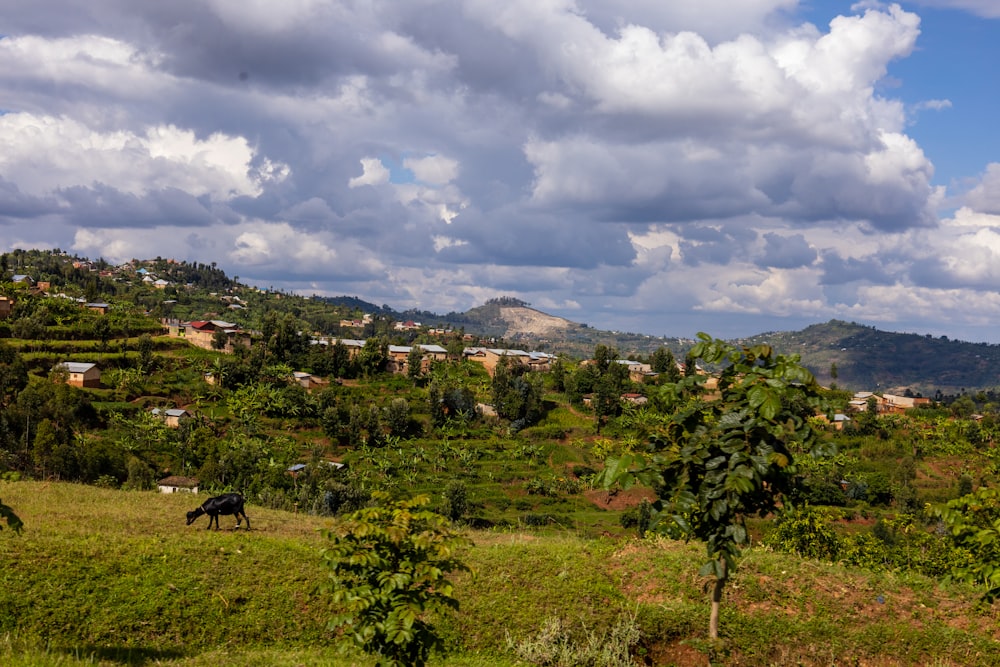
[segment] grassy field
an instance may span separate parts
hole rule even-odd
[[[0,483],[0,497],[26,521],[24,534],[0,533],[0,664],[19,666],[77,665],[292,666],[371,664],[364,656],[339,654],[324,624],[333,610],[320,587],[326,576],[318,554],[324,543],[318,531],[332,520],[247,506],[253,529],[217,531],[205,531],[205,519],[186,527],[183,516],[204,497],[121,491],[58,483]],[[569,645],[601,637],[623,619],[641,630],[636,665],[708,665],[706,581],[696,575],[702,548],[669,541],[584,538],[575,533],[471,532],[474,544],[463,557],[476,572],[455,578],[461,612],[437,620],[454,652],[434,665],[492,667],[523,664],[509,643],[540,642],[539,631],[554,619],[561,620]],[[727,589],[721,624],[725,646],[713,654],[721,665],[1000,665],[1000,609],[979,604],[976,591],[903,574],[876,574],[752,548]]]

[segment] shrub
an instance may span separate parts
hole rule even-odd
[[[457,522],[463,519],[469,509],[467,488],[464,482],[458,481],[454,481],[449,484],[444,493],[445,500],[443,512],[451,521]]]
[[[632,667],[635,663],[631,655],[640,640],[640,632],[634,616],[622,615],[608,632],[596,632],[583,627],[581,633],[574,633],[559,617],[552,617],[546,620],[538,634],[531,638],[517,641],[507,634],[507,647],[520,659],[530,664],[548,667]]]
[[[459,606],[452,594],[453,587],[446,577],[450,572],[470,569],[455,556],[455,550],[469,541],[452,531],[446,517],[420,508],[430,501],[425,495],[402,501],[389,501],[387,494],[377,493],[374,499],[382,504],[357,511],[324,534],[333,544],[322,552],[331,573],[327,588],[344,611],[330,620],[329,629],[348,631],[341,636],[378,660],[379,665],[390,667],[423,667],[433,649],[443,650],[443,642],[426,613]]]
[[[354,487],[340,482],[332,481],[327,483],[322,502],[323,512],[332,515],[356,511],[361,509],[371,497],[367,493]]]
[[[829,524],[827,515],[814,508],[806,506],[802,508],[787,508],[780,513],[774,530],[765,541],[774,548],[808,558],[836,561],[842,547],[840,539]]]

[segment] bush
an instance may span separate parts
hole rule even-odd
[[[330,620],[329,629],[345,631],[341,636],[387,667],[423,667],[432,650],[443,650],[443,641],[426,614],[459,607],[452,594],[453,586],[445,577],[451,572],[470,569],[455,555],[455,549],[469,541],[452,531],[446,517],[420,508],[430,502],[426,495],[403,501],[390,501],[386,494],[378,493],[374,499],[382,504],[357,511],[324,534],[332,543],[322,554],[331,572],[327,589],[344,611]]]
[[[322,502],[323,513],[334,515],[360,510],[370,499],[369,493],[340,482],[332,481],[327,483]]]
[[[832,561],[837,560],[841,549],[841,540],[829,524],[827,515],[817,509],[806,506],[802,508],[787,508],[779,514],[774,531],[768,535],[766,543],[776,549],[801,556],[805,558],[822,559]]]
[[[640,632],[634,616],[622,614],[608,632],[598,632],[582,627],[580,632],[574,633],[568,625],[558,617],[552,617],[546,620],[538,634],[531,638],[517,641],[507,635],[507,647],[520,659],[532,665],[555,667],[632,667],[635,663],[631,654],[639,644]]]
[[[458,481],[454,481],[449,484],[444,493],[445,500],[443,510],[444,515],[454,522],[461,521],[469,510],[469,506],[467,488],[464,482]]]

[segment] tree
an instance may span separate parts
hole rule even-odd
[[[654,353],[651,362],[651,369],[658,374],[662,378],[664,382],[676,382],[681,378],[681,373],[678,367],[676,359],[672,351],[664,347],[660,347]]]
[[[15,349],[0,341],[0,408],[9,405],[16,397],[19,392],[28,385],[28,372],[26,364]]]
[[[229,342],[229,336],[224,329],[216,329],[213,334],[211,344],[212,349],[219,351],[224,351]]]
[[[536,423],[543,413],[542,389],[540,377],[529,375],[529,371],[520,363],[510,362],[508,357],[502,357],[495,368],[491,386],[494,408],[498,416],[511,422],[511,427],[515,432]]]
[[[148,334],[142,334],[139,338],[138,346],[139,350],[139,369],[144,373],[152,373],[154,360],[153,355],[153,338]]]
[[[111,327],[107,318],[102,316],[95,320],[93,324],[93,336],[97,338],[100,342],[100,350],[102,353],[107,351],[108,343],[111,337]]]
[[[1000,523],[1000,488],[981,487],[974,492],[954,500],[933,510],[948,528],[953,544],[969,557],[955,559],[951,573],[952,578],[986,587],[983,600],[991,603],[1000,597]]]
[[[330,630],[348,630],[342,637],[378,660],[377,665],[397,667],[424,667],[432,650],[443,650],[444,644],[427,615],[449,608],[458,610],[458,602],[453,596],[453,586],[446,576],[452,572],[470,569],[456,556],[456,551],[470,542],[453,530],[445,517],[423,508],[430,500],[424,495],[408,500],[390,501],[386,493],[372,494],[378,505],[356,511],[323,535],[333,543],[322,552],[330,573],[327,588],[344,611],[329,621]]]
[[[382,337],[377,336],[367,339],[358,356],[358,363],[365,377],[373,377],[384,370],[388,360],[388,343],[386,339]]]
[[[800,365],[798,356],[775,355],[769,345],[739,348],[701,333],[689,356],[692,365],[699,359],[710,365],[722,365],[715,397],[706,392],[705,376],[694,374],[662,387],[664,401],[672,411],[664,434],[651,437],[648,454],[631,454],[609,459],[601,478],[606,488],[619,483],[626,488],[637,482],[653,486],[660,496],[653,506],[653,528],[672,528],[707,545],[707,560],[699,574],[715,576],[709,630],[711,639],[718,639],[718,617],[723,589],[748,538],[745,519],[753,514],[765,515],[776,508],[779,499],[798,485],[793,454],[825,454],[809,420],[823,404],[819,387],[810,372]]]
[[[416,382],[421,378],[422,374],[423,350],[417,345],[413,345],[410,350],[407,356],[407,372],[408,378]]]

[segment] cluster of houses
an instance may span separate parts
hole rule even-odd
[[[849,404],[850,408],[855,411],[863,411],[868,409],[869,403],[873,398],[877,414],[901,414],[916,407],[929,405],[932,399],[921,397],[914,397],[902,396],[885,393],[880,395],[867,391],[862,391],[854,394]]]

